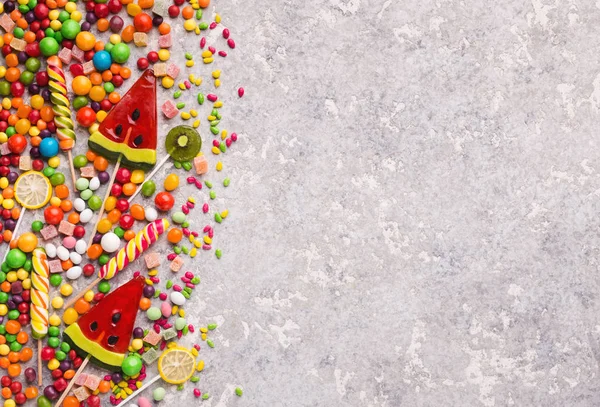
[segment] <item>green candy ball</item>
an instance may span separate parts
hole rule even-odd
[[[44,226],[43,222],[37,220],[32,223],[32,231],[34,232],[38,232],[42,230]]]
[[[59,49],[59,44],[55,38],[50,37],[46,37],[41,40],[39,44],[40,50],[43,56],[47,57],[58,54]]]
[[[44,396],[40,396],[37,400],[37,407],[52,407],[52,403],[48,398]]]
[[[61,32],[64,38],[70,40],[74,39],[81,30],[79,23],[74,20],[70,19],[68,19],[62,23]]]
[[[102,293],[107,294],[110,290],[110,283],[107,283],[109,282],[102,280],[98,285],[98,291]]]
[[[151,180],[150,180],[143,183],[141,193],[146,197],[150,197],[155,193],[156,189],[156,184]]]
[[[62,282],[62,276],[59,274],[55,274],[52,274],[49,279],[50,284],[54,287],[58,287]]]
[[[40,71],[39,70],[41,66],[41,62],[36,58],[30,57],[32,58],[28,58],[25,64],[27,70],[34,73],[38,71]]]
[[[95,195],[93,195],[89,198],[88,203],[89,208],[95,211],[100,209],[102,205],[102,200],[99,196]]]
[[[130,51],[129,46],[124,43],[117,43],[119,44],[115,44],[111,51],[110,51],[112,59],[117,63],[121,64],[126,63],[130,55]]]
[[[25,254],[20,249],[16,248],[10,250],[6,258],[6,262],[11,269],[17,269],[22,267],[25,263],[27,259]]]
[[[122,363],[121,367],[124,374],[128,376],[133,376],[137,374],[141,371],[142,367],[142,363],[141,358],[137,356],[132,355],[125,358]]]

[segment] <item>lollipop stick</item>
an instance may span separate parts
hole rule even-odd
[[[40,337],[38,340],[38,351],[37,366],[38,372],[37,370],[38,378],[38,386],[41,387],[43,383],[42,373],[43,375],[42,366],[42,340]]]
[[[72,156],[72,152],[71,150],[67,150],[67,154],[70,167],[71,177],[72,177],[73,191],[77,191],[76,186],[76,178],[74,165]]]
[[[145,182],[151,179],[162,166],[166,163],[170,156],[167,154],[155,167],[151,173],[145,178],[144,182]],[[130,204],[133,200],[138,194],[141,191],[143,183],[136,190],[132,196],[127,200]]]
[[[98,278],[95,280],[82,290],[80,291],[73,297],[67,302],[64,304],[65,309],[70,307],[80,298],[88,291],[94,288],[101,280],[102,282],[102,278]]]
[[[91,233],[90,239],[88,243],[88,248],[92,245],[94,237],[98,227],[98,225],[101,220],[105,210],[105,204],[110,195],[111,190],[113,185],[118,171],[120,167],[121,161],[123,156],[124,155],[120,154],[115,166],[104,197],[96,223]],[[127,144],[132,130],[131,126],[128,130],[127,134],[123,143]]]
[[[81,365],[69,383],[69,384],[57,402],[54,407],[59,407],[63,404],[62,403],[67,396],[71,389],[75,383],[79,375],[81,374],[88,363],[91,357],[91,354],[88,354],[86,358],[83,361]]]
[[[157,375],[148,382],[145,384],[140,388],[127,397],[128,398],[124,400],[130,399],[138,394],[147,388],[161,378],[161,376],[159,375]]]
[[[19,218],[16,224],[12,234],[13,238],[10,240],[14,240],[17,236],[16,233],[22,222],[23,221],[26,210],[26,208],[22,208]],[[3,257],[2,263],[5,261],[9,251],[10,251],[10,244],[9,242],[9,246],[5,252],[4,256]]]

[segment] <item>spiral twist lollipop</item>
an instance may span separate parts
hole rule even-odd
[[[50,98],[53,105],[53,109],[55,116],[54,120],[57,128],[57,137],[59,141],[59,146],[62,151],[69,151],[75,146],[76,136],[74,129],[74,123],[71,117],[70,101],[67,97],[67,89],[65,76],[61,66],[60,60],[51,58],[48,61],[47,72],[49,79]]]
[[[157,241],[158,237],[165,232],[169,225],[169,222],[163,218],[150,223],[142,230],[136,234],[135,238],[131,239],[124,248],[121,249],[108,263],[101,267],[99,273],[99,277],[103,279],[111,279],[129,264],[139,258],[144,251],[152,244]]]
[[[32,264],[34,273],[31,274],[32,287],[31,292],[31,301],[30,312],[33,337],[37,339],[42,338],[47,334],[49,323],[48,317],[49,313],[49,267],[46,253],[40,248],[36,248],[33,252]]]

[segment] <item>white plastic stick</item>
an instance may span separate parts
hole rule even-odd
[[[144,179],[144,183],[145,182],[151,179],[160,168],[166,163],[170,156],[167,154],[155,167],[151,173]],[[133,200],[138,194],[141,191],[143,183],[136,189],[136,190],[134,194],[129,197],[128,201],[130,204]]]

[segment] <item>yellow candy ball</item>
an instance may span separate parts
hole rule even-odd
[[[5,132],[0,132],[0,143],[4,143],[8,141],[8,137]],[[6,188],[5,186],[4,188]]]
[[[57,197],[52,197],[50,200],[50,205],[54,207],[59,207],[61,203],[61,199]]]
[[[89,92],[89,96],[91,100],[98,102],[100,102],[105,98],[106,94],[104,87],[96,85],[91,88]]]
[[[103,218],[98,224],[98,225],[97,229],[99,233],[104,234],[108,232],[112,229],[112,225],[111,221],[107,218]]]
[[[6,74],[7,68],[3,66],[1,66],[0,69],[0,78],[4,78],[5,74]],[[3,40],[2,42],[4,42]]]
[[[0,346],[0,355],[4,355],[3,356],[7,355],[10,351],[9,345],[3,344],[1,345]]]
[[[88,290],[84,295],[83,297],[85,301],[90,302],[92,301],[95,295],[93,291],[92,290]]]
[[[11,210],[15,205],[15,203],[13,199],[5,199],[2,203],[3,208]]]
[[[164,182],[164,186],[165,190],[170,192],[171,191],[175,190],[179,185],[179,177],[175,174],[170,174],[165,178]]]
[[[51,20],[56,20],[58,19],[60,14],[60,10],[54,9],[49,12],[48,17]]]
[[[9,181],[6,177],[2,177],[1,179],[0,177],[0,188],[4,189],[8,187],[9,183]]]
[[[16,402],[12,399],[8,399],[4,401],[3,407],[16,407]]]
[[[49,370],[55,370],[59,368],[60,364],[60,362],[55,358],[54,358],[50,360],[47,365]]]
[[[63,321],[66,325],[70,325],[77,321],[78,317],[78,313],[77,312],[74,308],[70,307],[71,308],[66,309],[63,315]]]
[[[64,303],[64,301],[62,297],[57,296],[52,299],[51,304],[54,309],[60,309],[63,307]]]
[[[70,296],[73,292],[73,288],[70,284],[66,283],[60,287],[60,291],[61,295],[66,296]]]
[[[15,125],[15,130],[16,130],[18,134],[24,135],[28,134],[29,128],[30,130],[31,125],[30,121],[27,119],[19,119]]]
[[[9,271],[6,276],[6,280],[11,283],[16,282],[18,279],[17,272],[15,271]]]
[[[137,4],[131,3],[129,3],[126,8],[127,14],[128,14],[133,17],[142,12],[142,11],[141,7]]]
[[[166,49],[162,49],[158,51],[158,53],[159,59],[162,61],[167,61],[170,57],[170,52]]]
[[[185,21],[183,26],[186,31],[193,31],[196,27],[196,23],[193,19],[189,19]]]
[[[72,13],[77,10],[77,6],[76,3],[72,2],[69,2],[65,5],[64,10],[71,14]]]
[[[53,168],[58,168],[58,167],[60,164],[60,158],[59,156],[55,156],[48,159],[48,165]]]
[[[111,34],[109,38],[110,43],[115,44],[115,45],[122,42],[121,37],[119,34]]]
[[[79,22],[82,20],[83,16],[81,12],[77,10],[73,12],[72,12],[70,16],[71,19],[77,22]]]
[[[23,268],[20,268],[17,272],[17,278],[22,281],[28,278],[29,277],[29,273]],[[35,240],[36,246],[34,246],[34,250],[37,245],[37,237],[33,234],[32,234],[35,238]],[[19,245],[20,243],[20,237],[19,239]],[[20,249],[24,251],[26,250]]]
[[[101,110],[96,113],[96,120],[100,123],[102,123],[107,116],[108,114],[106,111],[102,110]]]
[[[53,20],[52,22],[51,20],[50,26],[53,30],[58,31],[61,29],[62,25],[62,23],[58,20]]]
[[[132,344],[133,349],[137,351],[143,347],[143,343],[142,339],[137,338],[133,340],[131,346]]]
[[[29,290],[31,287],[31,279],[29,278],[25,278],[27,279],[23,280],[23,289],[25,290]]]
[[[23,290],[24,289],[26,290],[31,288],[31,279],[29,278],[27,278],[22,281]]]
[[[94,123],[93,125],[88,128],[88,132],[91,134],[97,131],[98,131],[99,125],[99,123]]]
[[[7,314],[8,313],[8,309],[7,305],[3,304],[0,304],[0,316],[3,316]]]
[[[163,87],[167,89],[169,89],[174,86],[174,80],[171,78],[167,76],[164,76],[161,82]]]
[[[49,324],[52,326],[59,326],[61,325],[61,321],[60,317],[56,314],[54,314],[49,317]]]
[[[36,127],[34,126],[29,129],[29,135],[33,137],[38,136],[39,136],[40,132],[40,130]]]
[[[2,105],[3,109],[9,109],[12,107],[12,103],[10,99],[8,98],[4,98],[2,101]],[[3,68],[6,72],[6,68],[4,67],[0,67],[0,69]]]
[[[116,197],[112,196],[111,196],[107,198],[105,202],[105,211],[108,212],[109,212],[116,207],[117,200]]]
[[[135,184],[140,184],[143,182],[145,178],[145,174],[143,170],[133,170],[131,174],[131,182]]]
[[[31,107],[37,110],[39,110],[43,107],[44,103],[44,100],[42,96],[38,95],[33,95],[30,100]]]

